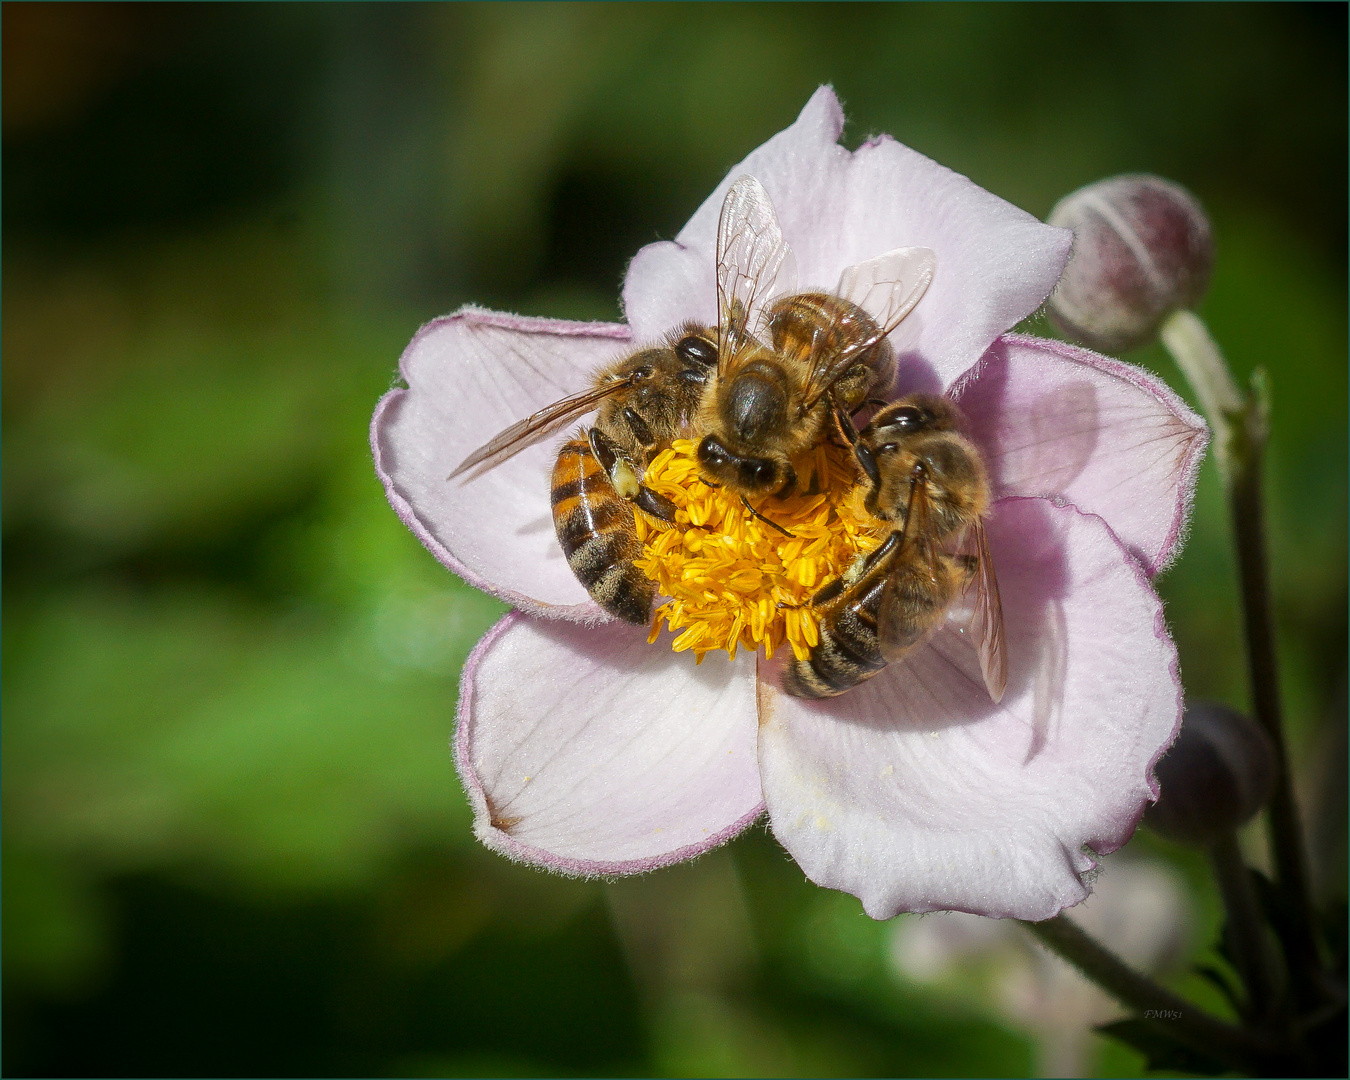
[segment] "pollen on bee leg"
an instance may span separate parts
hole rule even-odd
[[[876,523],[851,494],[857,479],[850,449],[831,444],[815,448],[799,474],[812,473],[811,494],[766,500],[758,510],[772,521],[770,525],[747,509],[739,497],[723,487],[712,488],[701,480],[693,440],[679,440],[649,463],[641,481],[675,503],[680,530],[657,530],[650,521],[638,523],[644,554],[635,563],[668,600],[655,611],[649,642],[657,641],[662,623],[676,634],[671,647],[677,652],[693,651],[698,662],[710,651],[723,650],[733,657],[741,647],[753,653],[762,648],[767,659],[786,644],[802,659],[819,640],[816,619],[808,607],[818,585],[843,575],[862,551],[872,550],[879,542]],[[796,535],[789,537],[778,531],[775,524]]]

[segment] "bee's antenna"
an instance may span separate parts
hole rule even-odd
[[[742,503],[749,512],[756,518],[767,524],[787,537],[795,539],[795,535],[784,527],[764,516],[751,505],[743,493],[740,497]]]

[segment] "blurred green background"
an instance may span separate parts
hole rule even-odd
[[[1042,1030],[1012,1009],[990,970],[1029,962],[1013,944],[988,945],[978,965],[919,982],[897,956],[909,918],[874,924],[852,898],[813,888],[761,827],[696,864],[617,884],[571,882],[512,865],[476,846],[447,746],[462,659],[503,608],[444,571],[393,516],[371,471],[366,424],[416,326],[467,301],[539,315],[614,319],[624,263],[643,243],[672,236],[732,163],[792,120],[818,83],[833,82],[849,111],[848,146],[882,129],[1041,217],[1068,190],[1115,171],[1156,171],[1187,184],[1213,212],[1219,262],[1204,313],[1240,375],[1266,365],[1275,392],[1269,526],[1286,703],[1320,895],[1344,898],[1346,653],[1346,9],[1344,5],[179,5],[3,4],[3,846],[4,1072],[13,1075],[1024,1075],[1048,1067]],[[1189,549],[1161,583],[1189,694],[1247,704],[1231,546],[1216,474],[1206,465]],[[1198,859],[1142,833],[1128,848],[1183,884],[1187,943],[1169,975],[1186,993],[1204,992],[1185,965],[1212,956],[1216,904]],[[1080,1064],[1105,1076],[1137,1073],[1142,1059],[1090,1038]],[[1161,350],[1130,356],[1182,387]]]

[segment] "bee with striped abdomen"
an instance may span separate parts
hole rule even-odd
[[[655,454],[668,447],[675,438],[689,437],[717,354],[714,331],[689,324],[669,336],[662,345],[633,353],[596,372],[592,388],[564,399],[512,425],[466,458],[449,477],[485,471],[554,433],[573,420],[598,407],[596,419],[560,448],[552,475],[551,503],[558,540],[573,572],[598,604],[621,620],[644,625],[650,620],[656,585],[633,564],[643,554],[632,511],[635,506],[659,528],[674,524],[675,504],[642,483],[643,470]]]
[[[977,448],[960,433],[960,416],[952,402],[938,396],[914,394],[883,408],[863,431],[854,436],[845,416],[839,425],[853,438],[864,487],[863,506],[889,534],[877,550],[859,557],[843,576],[827,584],[809,602],[818,621],[819,639],[806,660],[791,660],[784,674],[784,689],[797,697],[834,697],[865,681],[924,642],[968,589],[974,588],[971,629],[986,687],[996,703],[1006,687],[1007,667],[1000,598],[983,522],[991,501],[988,475]]]

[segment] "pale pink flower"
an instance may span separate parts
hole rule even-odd
[[[648,245],[632,260],[623,289],[627,324],[587,324],[525,318],[468,308],[422,327],[400,360],[405,383],[380,402],[371,427],[376,466],[393,507],[432,553],[462,578],[516,606],[475,648],[462,673],[455,753],[482,842],[509,857],[574,875],[639,873],[698,855],[736,835],[767,811],[772,831],[815,883],[856,894],[873,917],[941,908],[1041,920],[1086,897],[1094,856],[1124,844],[1156,789],[1151,770],[1176,733],[1181,707],[1176,655],[1149,577],[1177,554],[1207,436],[1203,423],[1156,378],[1135,367],[1060,343],[1005,333],[1044,301],[1064,267],[1071,238],[886,136],[850,152],[836,144],[844,119],[832,90],[821,88],[795,123],[737,164],[673,241]],[[998,497],[987,526],[1002,593],[1010,668],[1002,703],[992,704],[972,652],[954,626],[859,688],[824,703],[787,697],[777,686],[779,658],[710,656],[701,667],[630,625],[608,621],[570,572],[555,539],[548,498],[553,447],[542,443],[467,484],[445,480],[465,455],[511,422],[584,387],[593,368],[688,321],[715,322],[714,243],[719,208],[732,179],[753,174],[774,201],[803,286],[832,287],[843,268],[904,245],[932,248],[938,263],[932,287],[892,337],[902,364],[896,391],[944,390],[960,403],[991,470]]]

